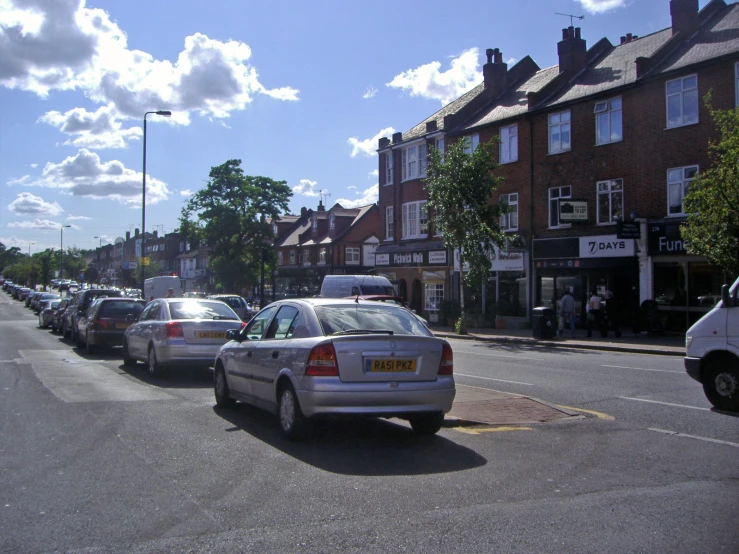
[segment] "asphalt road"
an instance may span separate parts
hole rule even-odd
[[[294,445],[279,438],[273,416],[242,406],[223,412],[214,408],[209,374],[189,371],[153,381],[143,367],[123,368],[117,351],[90,357],[46,330],[36,329],[36,317],[0,292],[0,552],[718,552],[739,552],[736,510],[739,500],[739,418],[708,410],[699,386],[680,373],[679,358],[522,349],[455,341],[455,372],[460,383],[529,395],[550,403],[571,406],[587,416],[572,422],[502,428],[491,427],[446,427],[435,437],[416,437],[403,422],[374,420],[319,426],[311,439]]]

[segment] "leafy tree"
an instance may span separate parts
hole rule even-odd
[[[276,181],[268,177],[244,175],[240,160],[232,159],[219,166],[212,167],[209,175],[210,179],[206,186],[191,197],[182,211],[180,222],[180,231],[193,247],[205,244],[211,248],[210,263],[218,279],[227,291],[238,291],[246,283],[256,282],[260,271],[264,241],[271,237],[271,232],[266,220],[288,211],[288,202],[293,193],[284,181]],[[190,219],[196,217],[196,222]]]
[[[491,265],[491,254],[495,245],[504,248],[507,236],[500,230],[499,219],[509,209],[505,203],[493,203],[495,191],[505,179],[493,173],[500,165],[496,162],[497,140],[481,144],[471,153],[464,152],[469,140],[464,138],[449,146],[444,154],[432,147],[428,152],[425,185],[429,198],[427,205],[433,212],[434,220],[446,246],[460,253],[460,265],[468,263],[470,268],[465,278],[460,280],[460,300],[461,316],[454,330],[465,335],[463,280],[469,285],[480,285],[488,279]]]
[[[0,271],[3,271],[6,266],[12,265],[20,261],[24,256],[20,248],[16,247],[12,247],[7,250],[4,244],[0,243]]]
[[[43,252],[34,255],[34,259],[36,260],[39,266],[39,279],[40,283],[46,286],[51,282],[54,265],[53,249],[48,249]]]
[[[99,283],[99,272],[97,268],[93,264],[89,264],[85,270],[85,281],[88,283]]]
[[[689,215],[685,224],[681,228],[681,234],[689,253],[703,256],[712,264],[722,269],[730,275],[739,275],[739,163],[739,112],[733,109],[724,111],[712,109],[710,94],[706,99],[706,103],[720,134],[720,141],[709,144],[710,167],[700,174],[693,182],[688,193],[684,199],[684,209]]]

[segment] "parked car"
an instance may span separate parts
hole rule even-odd
[[[83,346],[81,340],[77,332],[79,318],[83,316],[92,303],[94,299],[101,296],[114,297],[123,297],[121,290],[105,289],[88,289],[74,293],[72,302],[65,312],[63,327],[63,335],[69,338],[79,346]]]
[[[231,307],[243,321],[248,321],[251,317],[251,311],[246,301],[243,297],[236,295],[221,294],[217,295],[211,295],[206,298],[223,301]]]
[[[53,313],[51,322],[52,332],[56,333],[58,332],[62,332],[63,326],[63,320],[66,309],[70,305],[72,301],[72,297],[68,296],[68,297],[63,298],[61,302]]]
[[[349,296],[364,295],[395,295],[396,293],[390,281],[385,276],[363,275],[326,275],[321,283],[320,296],[326,298],[341,298]]]
[[[277,301],[262,309],[243,330],[229,332],[230,341],[219,350],[214,367],[214,388],[217,407],[230,407],[238,400],[277,413],[281,433],[289,440],[300,438],[305,432],[308,421],[315,416],[345,415],[406,418],[418,434],[434,434],[440,429],[446,412],[451,409],[456,390],[453,375],[453,353],[449,343],[435,336],[408,310],[399,306],[359,300],[312,298]]]
[[[43,300],[40,302],[38,314],[39,322],[39,328],[45,329],[51,325],[54,313],[62,301],[59,297],[56,299],[51,299]]]
[[[57,293],[42,292],[35,295],[32,301],[31,306],[34,310],[38,312],[41,310],[41,306],[42,302],[43,302],[55,299],[60,299],[60,295]]]
[[[33,308],[34,306],[34,300],[38,298],[43,292],[44,291],[37,291],[33,289],[31,289],[31,291],[25,298],[24,302],[26,307]]]
[[[94,353],[99,346],[118,346],[122,345],[125,330],[131,325],[143,310],[146,304],[145,300],[124,297],[118,298],[98,297],[78,320],[77,335],[85,345],[88,354]]]
[[[28,296],[30,294],[34,291],[33,290],[27,287],[22,287],[18,289],[16,296],[17,300],[22,301],[20,302],[25,302],[25,300]]]
[[[207,368],[212,366],[218,349],[226,342],[226,334],[228,330],[239,329],[245,325],[234,311],[224,302],[206,299],[160,298],[149,302],[137,319],[125,332],[123,340],[123,364],[130,366],[139,361],[147,362],[149,373],[153,376],[160,376],[166,369],[187,365]]]

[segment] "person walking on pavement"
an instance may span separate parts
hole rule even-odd
[[[604,338],[607,336],[609,324],[612,327],[616,338],[620,338],[621,334],[620,327],[618,323],[618,308],[613,291],[607,290],[605,294],[605,301],[603,305],[603,314],[601,333]]]
[[[600,330],[602,324],[601,299],[598,295],[596,289],[591,290],[591,296],[587,304],[588,311],[587,312],[587,337],[591,339],[593,328],[594,327]]]
[[[571,338],[575,338],[575,304],[574,299],[569,290],[566,288],[564,294],[560,301],[560,313],[563,320],[564,328],[569,327]],[[560,336],[562,336],[565,330],[560,330]]]

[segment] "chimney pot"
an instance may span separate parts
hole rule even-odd
[[[392,135],[392,142],[395,143],[393,144],[402,142],[402,132],[397,132]]]
[[[626,38],[625,36],[621,36],[620,39],[620,44],[624,44],[626,42]]]
[[[492,49],[486,49],[487,64],[488,63],[493,63],[494,50]]]
[[[303,207],[301,207],[301,217],[303,217],[305,216],[307,212],[307,208]]]
[[[626,38],[627,42],[631,42],[633,40],[633,36],[632,33],[627,33]]]
[[[130,231],[127,231],[125,234],[126,237],[126,241],[130,240]]]
[[[562,40],[567,40],[565,39],[569,38],[568,36],[568,29],[563,29],[562,32]]]
[[[136,237],[138,237],[140,232],[138,228],[135,228],[134,231],[135,234],[133,235]]]

